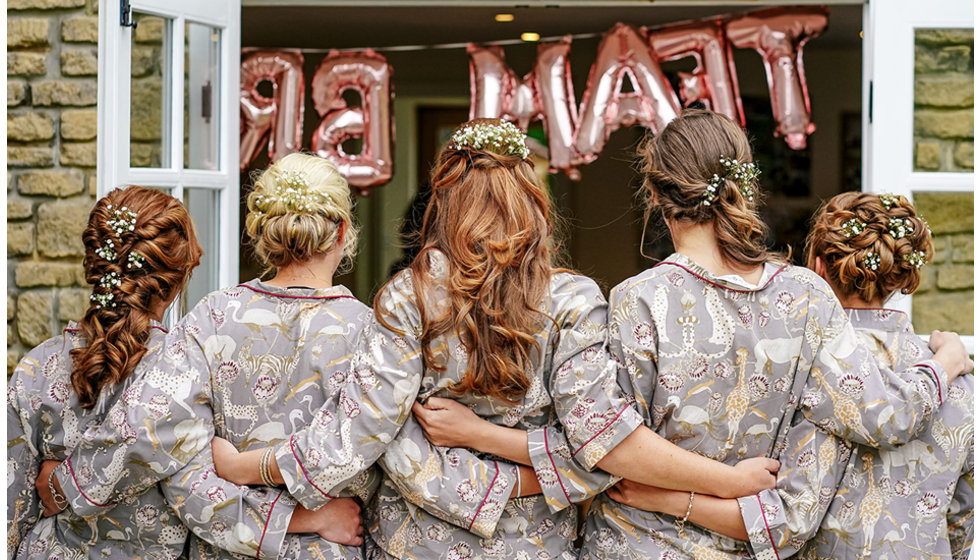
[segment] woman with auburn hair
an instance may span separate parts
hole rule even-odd
[[[209,294],[179,322],[165,340],[165,349],[148,361],[132,394],[109,413],[112,420],[86,438],[53,475],[75,514],[91,515],[162,480],[161,488],[181,520],[193,531],[188,549],[192,558],[276,557],[346,559],[362,558],[360,507],[350,495],[367,501],[380,477],[368,470],[351,482],[343,497],[313,513],[298,505],[280,490],[268,486],[245,490],[215,475],[209,443],[215,433],[244,450],[275,444],[314,419],[314,414],[344,382],[355,338],[372,312],[345,288],[332,282],[337,268],[349,265],[357,245],[352,198],[346,181],[328,160],[296,152],[276,161],[258,177],[247,201],[246,230],[258,259],[274,273],[268,281],[256,279]]]
[[[169,512],[160,488],[155,487],[116,506],[109,513],[88,521],[70,511],[38,521],[39,505],[33,484],[43,460],[65,458],[80,441],[87,430],[102,423],[112,403],[123,400],[137,364],[159,355],[166,332],[160,323],[165,310],[181,290],[202,255],[190,216],[176,199],[158,191],[135,186],[113,191],[96,203],[83,234],[85,279],[93,288],[90,305],[82,319],[29,352],[17,366],[8,382],[7,431],[8,435],[7,548],[8,558],[77,558],[100,557],[123,558],[178,558],[183,552],[188,531],[176,516]],[[79,477],[91,476],[86,470]]]
[[[973,541],[974,477],[974,376],[966,375],[954,379],[929,427],[899,449],[885,450],[856,444],[845,461],[844,477],[814,538],[805,545],[800,557],[812,559],[861,558],[871,557],[910,558],[921,556],[967,559]],[[898,371],[931,356],[904,313],[881,307],[894,293],[912,294],[920,283],[921,268],[933,258],[931,231],[904,196],[849,192],[834,197],[817,212],[808,240],[808,266],[827,281],[847,311],[861,345],[869,349],[880,362]]]
[[[788,265],[765,249],[766,227],[758,216],[757,173],[745,132],[723,114],[688,109],[640,147],[648,214],[661,211],[677,251],[651,268],[615,287],[610,294],[609,318],[610,350],[619,363],[619,384],[630,387],[647,425],[683,448],[730,463],[748,455],[778,456],[781,464],[775,489],[734,500],[649,487],[632,476],[593,501],[586,522],[583,558],[785,558],[795,553],[814,533],[842,474],[841,458],[848,453],[848,440],[874,447],[894,447],[908,441],[928,421],[953,379],[973,367],[963,345],[953,333],[934,333],[935,357],[914,363],[898,375],[879,362],[861,344],[828,283],[809,270]]]
[[[216,439],[215,458],[219,474],[244,485],[270,473],[275,482],[284,481],[291,494],[311,509],[327,501],[335,488],[386,453],[380,462],[385,474],[370,532],[376,558],[573,558],[577,510],[566,506],[600,491],[611,483],[609,475],[589,472],[596,464],[606,465],[612,449],[644,450],[674,458],[662,468],[646,468],[651,479],[710,492],[740,488],[747,494],[775,484],[764,464],[732,467],[684,452],[645,429],[636,431],[640,418],[617,386],[605,349],[605,300],[593,280],[554,268],[550,200],[535,177],[522,131],[497,119],[479,119],[460,125],[443,151],[432,174],[432,199],[425,214],[421,234],[422,253],[377,293],[374,322],[365,329],[351,366],[351,378],[338,395],[336,408],[321,410],[313,424],[274,449],[274,456],[258,450],[240,454]],[[461,448],[438,448],[429,444],[411,413],[424,410],[418,402],[439,397],[456,400],[491,422],[532,431],[520,445],[524,461],[534,469]]]

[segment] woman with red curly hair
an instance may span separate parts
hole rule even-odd
[[[63,460],[81,440],[86,430],[102,423],[113,403],[124,398],[137,364],[159,354],[166,332],[160,323],[167,306],[176,298],[202,255],[189,214],[179,201],[159,191],[138,187],[114,190],[96,203],[83,234],[85,279],[93,288],[90,305],[82,319],[29,352],[17,366],[8,383],[7,429],[8,433],[8,526],[7,557],[12,558],[90,557],[133,558],[141,557],[178,558],[183,552],[188,531],[175,514],[170,512],[161,490],[155,486],[94,519],[85,519],[69,511],[37,521],[40,508],[33,483],[43,460]],[[93,476],[91,472],[79,472],[80,477]]]
[[[311,509],[330,500],[335,488],[377,460],[386,474],[374,508],[375,523],[370,527],[374,558],[573,558],[577,510],[570,504],[598,493],[613,481],[606,473],[590,472],[597,464],[619,474],[629,471],[643,451],[673,458],[634,476],[713,493],[743,488],[747,494],[774,484],[765,467],[735,468],[681,450],[639,425],[640,417],[617,385],[605,348],[605,299],[593,280],[554,267],[550,199],[535,176],[522,131],[497,119],[479,119],[460,125],[443,151],[432,174],[432,198],[422,223],[421,251],[408,269],[395,276],[375,297],[375,321],[364,330],[346,383],[332,406],[323,408],[311,425],[270,451],[241,453],[216,441],[215,461],[220,474],[244,485],[268,476],[287,486],[290,493]],[[517,442],[513,463],[462,446],[450,448],[430,446],[414,415],[425,411],[420,402],[454,400],[492,423],[531,431]]]
[[[842,480],[817,533],[805,546],[800,556],[817,559],[878,557],[905,558],[919,557],[968,558],[973,539],[974,471],[974,376],[968,374],[954,379],[929,428],[898,449],[886,450],[856,444],[849,452]],[[861,345],[869,349],[878,361],[898,371],[931,356],[932,352],[916,335],[906,314],[882,307],[893,294],[912,294],[920,283],[922,268],[934,255],[931,231],[904,196],[849,192],[835,196],[817,211],[808,240],[808,265],[829,284],[847,312]]]

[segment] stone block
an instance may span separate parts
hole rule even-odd
[[[933,238],[935,254],[931,262],[937,265],[947,262],[950,258],[951,253],[950,244],[950,236],[946,235],[932,237]],[[918,214],[921,218],[923,215],[919,210]]]
[[[7,55],[7,75],[44,75],[46,72],[46,59],[47,53],[41,52],[9,52]]]
[[[36,112],[14,114],[8,113],[7,118],[7,139],[22,142],[33,142],[53,139],[54,133],[54,125],[52,117],[46,113]]]
[[[963,335],[974,335],[973,312],[973,291],[963,291],[961,292],[936,292],[914,295],[912,301],[912,322],[916,332],[923,333],[928,333],[934,330],[944,330],[956,332]]]
[[[973,193],[965,193],[919,192],[914,195],[914,200],[918,215],[926,219],[932,230],[934,235],[973,232]]]
[[[17,332],[21,340],[25,345],[33,347],[43,342],[54,334],[56,330],[53,320],[54,310],[54,297],[51,290],[39,290],[20,293],[17,304]]]
[[[22,80],[8,79],[7,86],[7,108],[17,106],[24,102],[28,94],[28,90],[26,82]]]
[[[7,5],[7,10],[30,10],[35,9],[42,10],[46,10],[62,8],[75,8],[85,6],[85,0],[8,0]]]
[[[7,372],[8,380],[14,371],[22,356],[20,351],[16,350],[12,350],[8,349],[7,354]],[[8,328],[9,331],[13,331],[15,329]]]
[[[39,195],[63,197],[80,193],[83,189],[83,174],[81,170],[73,169],[60,169],[48,171],[35,171],[22,174],[18,179],[18,189],[22,194],[31,195]]]
[[[940,143],[933,141],[922,141],[916,142],[915,151],[915,170],[937,170],[940,166]]]
[[[970,170],[974,169],[974,147],[973,142],[958,142],[955,147],[953,154],[953,159],[954,163],[957,167]]]
[[[952,261],[955,263],[974,263],[974,234],[958,234],[949,236],[952,255]]]
[[[97,146],[95,142],[75,143],[70,143],[66,142],[61,144],[61,153],[60,162],[62,165],[86,167],[95,167],[97,162]]]
[[[89,197],[77,197],[72,199],[55,201],[42,204],[38,207],[37,247],[41,255],[48,257],[57,257],[84,256],[84,248],[82,242],[82,234],[88,222],[89,214],[94,203]]]
[[[91,291],[86,289],[66,289],[59,291],[57,302],[57,318],[62,321],[78,321],[83,317],[89,306],[90,301],[89,298]]]
[[[155,167],[159,166],[159,161],[160,149],[159,145],[133,143],[130,147],[130,165],[133,167]]]
[[[7,164],[9,168],[26,167],[52,167],[54,162],[53,153],[53,148],[49,146],[14,146],[8,145],[7,150]]]
[[[14,273],[16,286],[23,288],[46,286],[68,286],[84,284],[84,272],[81,263],[49,262],[23,261],[16,264]]]
[[[39,47],[47,46],[49,43],[49,19],[45,18],[12,17],[7,19],[7,49]]]
[[[15,307],[16,305],[16,297],[12,294],[8,292],[7,297],[7,305],[6,314],[8,322],[14,319],[16,315],[16,311]]]
[[[969,109],[948,110],[926,109],[915,109],[914,114],[914,132],[916,136],[940,138],[973,138],[973,108]]]
[[[34,231],[34,224],[30,222],[11,222],[7,221],[7,252],[8,258],[11,256],[20,256],[33,254],[35,248]]]
[[[945,107],[973,107],[974,101],[973,74],[950,73],[946,74],[925,75],[916,77],[914,84],[914,105],[923,105]]]
[[[934,72],[972,72],[973,67],[972,48],[966,45],[944,46],[920,45],[915,46],[915,70],[916,74]]]
[[[915,292],[917,294],[928,292],[934,289],[936,284],[934,266],[926,266],[921,271],[920,278],[920,282]]]
[[[61,68],[62,74],[72,76],[97,76],[98,68],[97,52],[92,49],[66,49],[62,51],[60,58]]]
[[[32,217],[32,205],[30,201],[16,198],[7,197],[7,219],[9,220],[24,219]]]
[[[97,92],[96,81],[92,80],[80,81],[54,80],[36,83],[32,85],[32,101],[34,106],[49,106],[53,105],[76,106],[88,106],[95,105],[97,101]]]
[[[97,174],[93,172],[94,173],[90,173],[86,180],[88,194],[93,197],[97,196],[98,189]]]
[[[154,73],[159,74],[161,61],[161,51],[159,47],[133,45],[131,55],[131,73],[132,77],[143,77],[148,76]]]
[[[138,25],[134,33],[134,40],[138,43],[162,43],[164,26],[164,18],[153,16],[144,16],[139,19]]]
[[[133,84],[131,95],[131,139],[136,140],[156,140],[161,138],[162,132],[162,83],[160,79],[147,79]]]
[[[98,16],[77,16],[63,21],[61,29],[62,39],[67,42],[75,42],[98,43]]]
[[[91,140],[96,138],[98,122],[96,109],[67,109],[61,112],[61,124],[60,131],[62,138],[70,140]]]
[[[952,265],[939,268],[937,272],[937,287],[941,290],[964,290],[973,288],[974,273],[972,265]]]
[[[946,28],[942,29],[917,29],[915,33],[915,44],[922,44],[941,45],[950,44],[955,44],[972,45],[974,41],[974,33],[972,28]]]

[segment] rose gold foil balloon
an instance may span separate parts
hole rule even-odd
[[[384,57],[370,49],[360,52],[330,52],[319,65],[312,81],[312,93],[315,107],[322,120],[313,135],[312,148],[317,155],[329,159],[352,186],[357,187],[360,195],[367,196],[372,187],[386,183],[391,179],[393,171],[393,138],[391,68]],[[356,137],[362,138],[362,148],[359,154],[347,154],[341,146],[344,141]],[[359,93],[362,107],[349,107],[342,95],[347,89]]]
[[[744,126],[744,114],[738,88],[736,71],[722,21],[717,19],[677,24],[649,30],[649,42],[660,62],[693,56],[698,64],[692,73],[679,73],[681,80],[680,96],[686,107],[700,100],[711,110],[724,114]]]
[[[550,171],[562,170],[576,181],[580,175],[572,164],[577,158],[573,148],[577,118],[568,57],[572,38],[566,37],[557,42],[539,44],[534,69],[520,80],[504,59],[503,50],[498,46],[483,47],[470,43],[467,48],[470,60],[470,73],[471,95],[470,118],[500,118],[516,122],[524,131],[533,120],[542,120],[548,137]]]
[[[827,27],[828,9],[822,6],[766,9],[736,17],[727,24],[727,34],[733,46],[741,48],[754,48],[762,56],[766,70],[774,116],[777,122],[776,135],[782,136],[792,149],[805,149],[807,136],[816,129],[810,118],[810,105],[803,64],[802,51],[804,44],[810,39],[819,35]]]
[[[305,85],[302,69],[303,57],[299,50],[273,50],[243,49],[242,54],[240,94],[241,119],[240,124],[240,163],[242,171],[255,159],[267,139],[269,156],[274,161],[301,148]],[[257,87],[263,81],[271,82],[274,95],[270,98],[259,93]]]
[[[575,149],[584,163],[594,160],[601,151],[611,132],[625,125],[640,124],[657,132],[680,113],[680,103],[647,42],[646,31],[618,22],[603,38],[599,45],[596,59],[590,72],[587,88],[580,112],[580,121],[576,137]],[[629,79],[633,92],[622,93],[624,79]]]

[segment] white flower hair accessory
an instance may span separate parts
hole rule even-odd
[[[146,260],[144,256],[132,250],[127,257],[127,269],[142,268]]]
[[[117,256],[114,243],[111,239],[107,239],[104,246],[98,247],[95,251],[96,255],[97,255],[103,259],[110,261],[114,261]]]
[[[726,178],[730,178],[736,182],[741,193],[747,200],[754,201],[754,195],[753,182],[760,176],[761,172],[756,164],[752,162],[741,163],[733,158],[729,159],[723,156],[718,159],[725,169],[723,175],[713,174],[708,181],[705,191],[702,195],[702,203],[708,207],[717,197],[718,190],[722,187]]]
[[[525,142],[525,133],[512,123],[504,121],[498,124],[488,123],[476,123],[467,125],[455,132],[450,141],[450,146],[458,149],[463,148],[494,153],[500,155],[518,156],[525,160],[531,153]]]
[[[925,252],[920,250],[921,251],[914,251],[911,253],[904,256],[903,259],[905,262],[913,266],[917,269],[920,269],[926,262],[925,256]]]
[[[310,213],[318,210],[321,205],[333,207],[333,202],[329,195],[311,188],[306,174],[300,171],[286,171],[278,173],[275,177],[275,191],[263,194],[255,198],[255,209],[261,213],[266,213],[272,204],[277,202],[285,204],[289,211]]]
[[[914,230],[914,226],[910,219],[893,218],[889,220],[888,232],[894,239],[901,239],[911,234]]]
[[[113,218],[106,220],[106,225],[115,232],[116,236],[120,237],[125,233],[134,231],[138,214],[130,210],[125,206],[114,210],[111,205],[107,205],[107,210],[113,210]]]
[[[881,203],[886,209],[890,210],[893,205],[897,203],[899,199],[897,195],[891,194],[883,194],[879,196]]]
[[[866,223],[861,221],[856,218],[852,218],[844,222],[840,227],[845,238],[851,238],[861,233],[867,227]]]
[[[99,286],[101,289],[106,290],[106,293],[98,294],[93,294],[89,297],[91,301],[97,302],[99,308],[115,308],[114,296],[113,289],[121,284],[120,277],[114,272],[109,272],[100,279]]]
[[[867,253],[863,259],[863,264],[864,268],[874,271],[877,271],[881,263],[880,256],[877,252]]]

